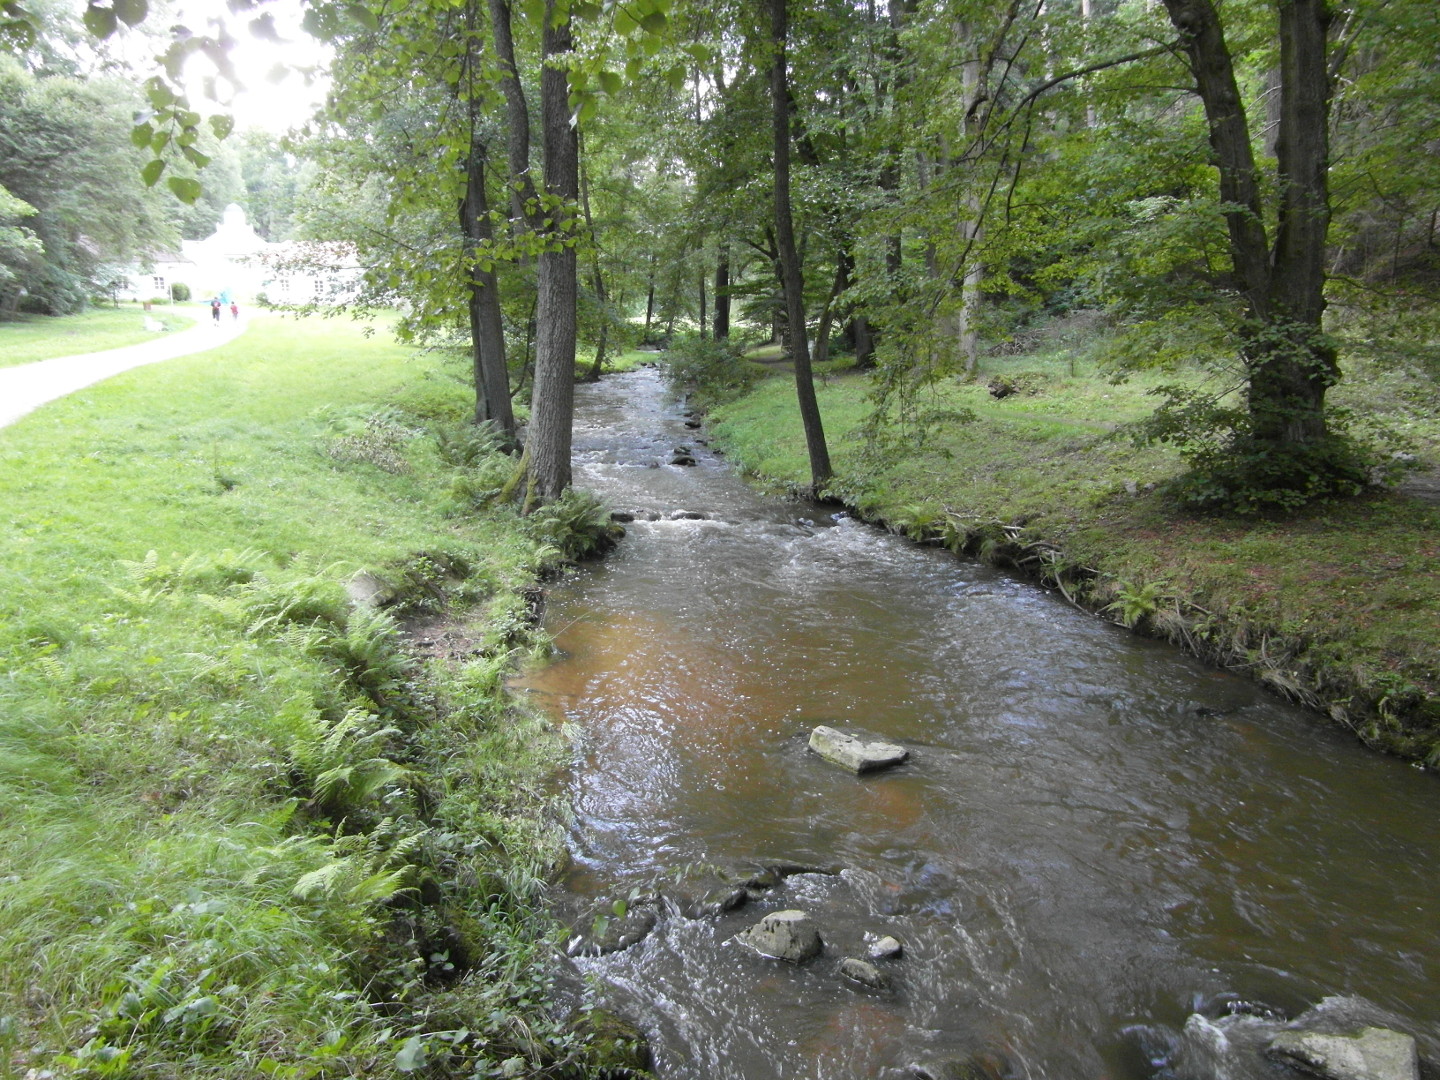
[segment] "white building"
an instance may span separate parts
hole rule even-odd
[[[181,282],[190,288],[192,301],[207,302],[213,298],[244,303],[261,301],[282,306],[332,302],[345,297],[358,274],[353,246],[346,244],[311,242],[270,243],[257,235],[240,206],[230,203],[214,233],[204,240],[182,240],[180,252],[153,255],[149,269],[132,271],[118,298],[129,300],[169,299],[171,286]]]

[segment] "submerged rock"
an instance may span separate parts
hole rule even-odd
[[[997,1080],[1008,1072],[1004,1063],[992,1055],[982,1054],[968,1057],[911,1063],[908,1068],[912,1076],[919,1080]]]
[[[1286,1031],[1276,1036],[1267,1047],[1267,1054],[1277,1060],[1330,1080],[1419,1080],[1419,1064],[1416,1043],[1412,1037],[1385,1028],[1367,1027],[1353,1034],[1339,1035],[1308,1031]]]
[[[567,951],[571,955],[600,955],[625,950],[641,942],[654,930],[659,918],[659,897],[649,895],[625,904],[603,901],[591,910],[576,928],[575,936],[570,940]]]
[[[1215,1016],[1194,1013],[1174,1036],[1159,1028],[1131,1029],[1130,1034],[1140,1034],[1141,1049],[1160,1075],[1196,1080],[1275,1080],[1279,1077],[1319,1076],[1326,1080],[1416,1080],[1430,1074],[1430,1063],[1420,1060],[1418,1044],[1412,1037],[1399,1031],[1400,1018],[1359,997],[1331,996],[1289,1021],[1277,1010],[1239,999],[1222,1001],[1226,1014]]]
[[[846,957],[840,964],[839,971],[842,976],[850,980],[872,988],[880,989],[888,986],[888,979],[877,967],[868,961],[852,957]]]
[[[905,760],[909,754],[908,750],[898,745],[876,741],[866,741],[822,724],[811,732],[808,744],[810,749],[826,760],[859,774],[893,766]]]
[[[786,910],[767,915],[758,923],[737,935],[735,939],[764,955],[794,963],[801,963],[819,954],[823,946],[818,930],[809,915],[800,910]]]

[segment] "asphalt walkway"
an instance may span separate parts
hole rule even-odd
[[[148,342],[99,352],[61,357],[0,369],[0,427],[6,426],[46,403],[130,369],[219,347],[239,337],[246,329],[247,319],[234,320],[226,317],[217,325],[209,320],[183,331],[160,335]]]

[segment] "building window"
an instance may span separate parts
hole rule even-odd
[[[162,275],[154,275],[152,278],[152,288],[158,293],[163,294],[166,288],[166,278]]]

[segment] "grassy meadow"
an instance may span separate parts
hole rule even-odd
[[[0,478],[5,558],[0,563],[0,809],[0,1076],[365,1076],[423,1069],[428,1076],[584,1076],[629,1045],[588,1035],[583,1012],[557,1019],[553,932],[538,900],[564,846],[544,800],[564,745],[543,720],[514,711],[501,684],[515,657],[535,645],[533,582],[559,566],[574,537],[558,515],[522,520],[485,502],[514,467],[463,422],[471,402],[462,367],[394,345],[345,321],[299,321],[267,316],[225,348],[133,371],[44,407],[0,433]],[[362,590],[393,601],[380,610],[345,587],[363,571]]]
[[[137,303],[120,306],[94,308],[77,315],[57,317],[22,315],[12,321],[0,321],[0,367],[12,366],[57,357],[105,350],[154,340],[158,335],[142,326],[146,314]],[[195,325],[201,312],[197,305],[158,305],[148,314],[174,332]]]
[[[880,443],[862,436],[873,405],[874,382],[837,361],[817,376],[817,393],[837,476],[828,491],[864,515],[910,535],[1008,565],[1057,589],[1082,606],[1137,629],[1173,640],[1218,663],[1250,673],[1286,695],[1328,714],[1377,747],[1440,767],[1440,505],[1393,491],[1319,505],[1290,521],[1198,515],[1167,499],[1163,483],[1181,472],[1181,461],[1168,446],[1135,447],[1119,427],[1153,409],[1152,385],[1176,376],[1146,375],[1116,385],[1102,366],[1104,340],[1047,342],[1025,355],[986,358],[974,381],[944,380],[907,402],[908,423],[894,424]],[[804,488],[810,479],[791,376],[765,364],[763,380],[745,396],[716,408],[709,419],[717,440],[739,467],[780,488]],[[1440,405],[1432,385],[1359,365],[1335,395],[1337,401],[1402,433],[1422,463],[1440,464]],[[989,390],[1002,379],[1016,391],[997,399]]]

